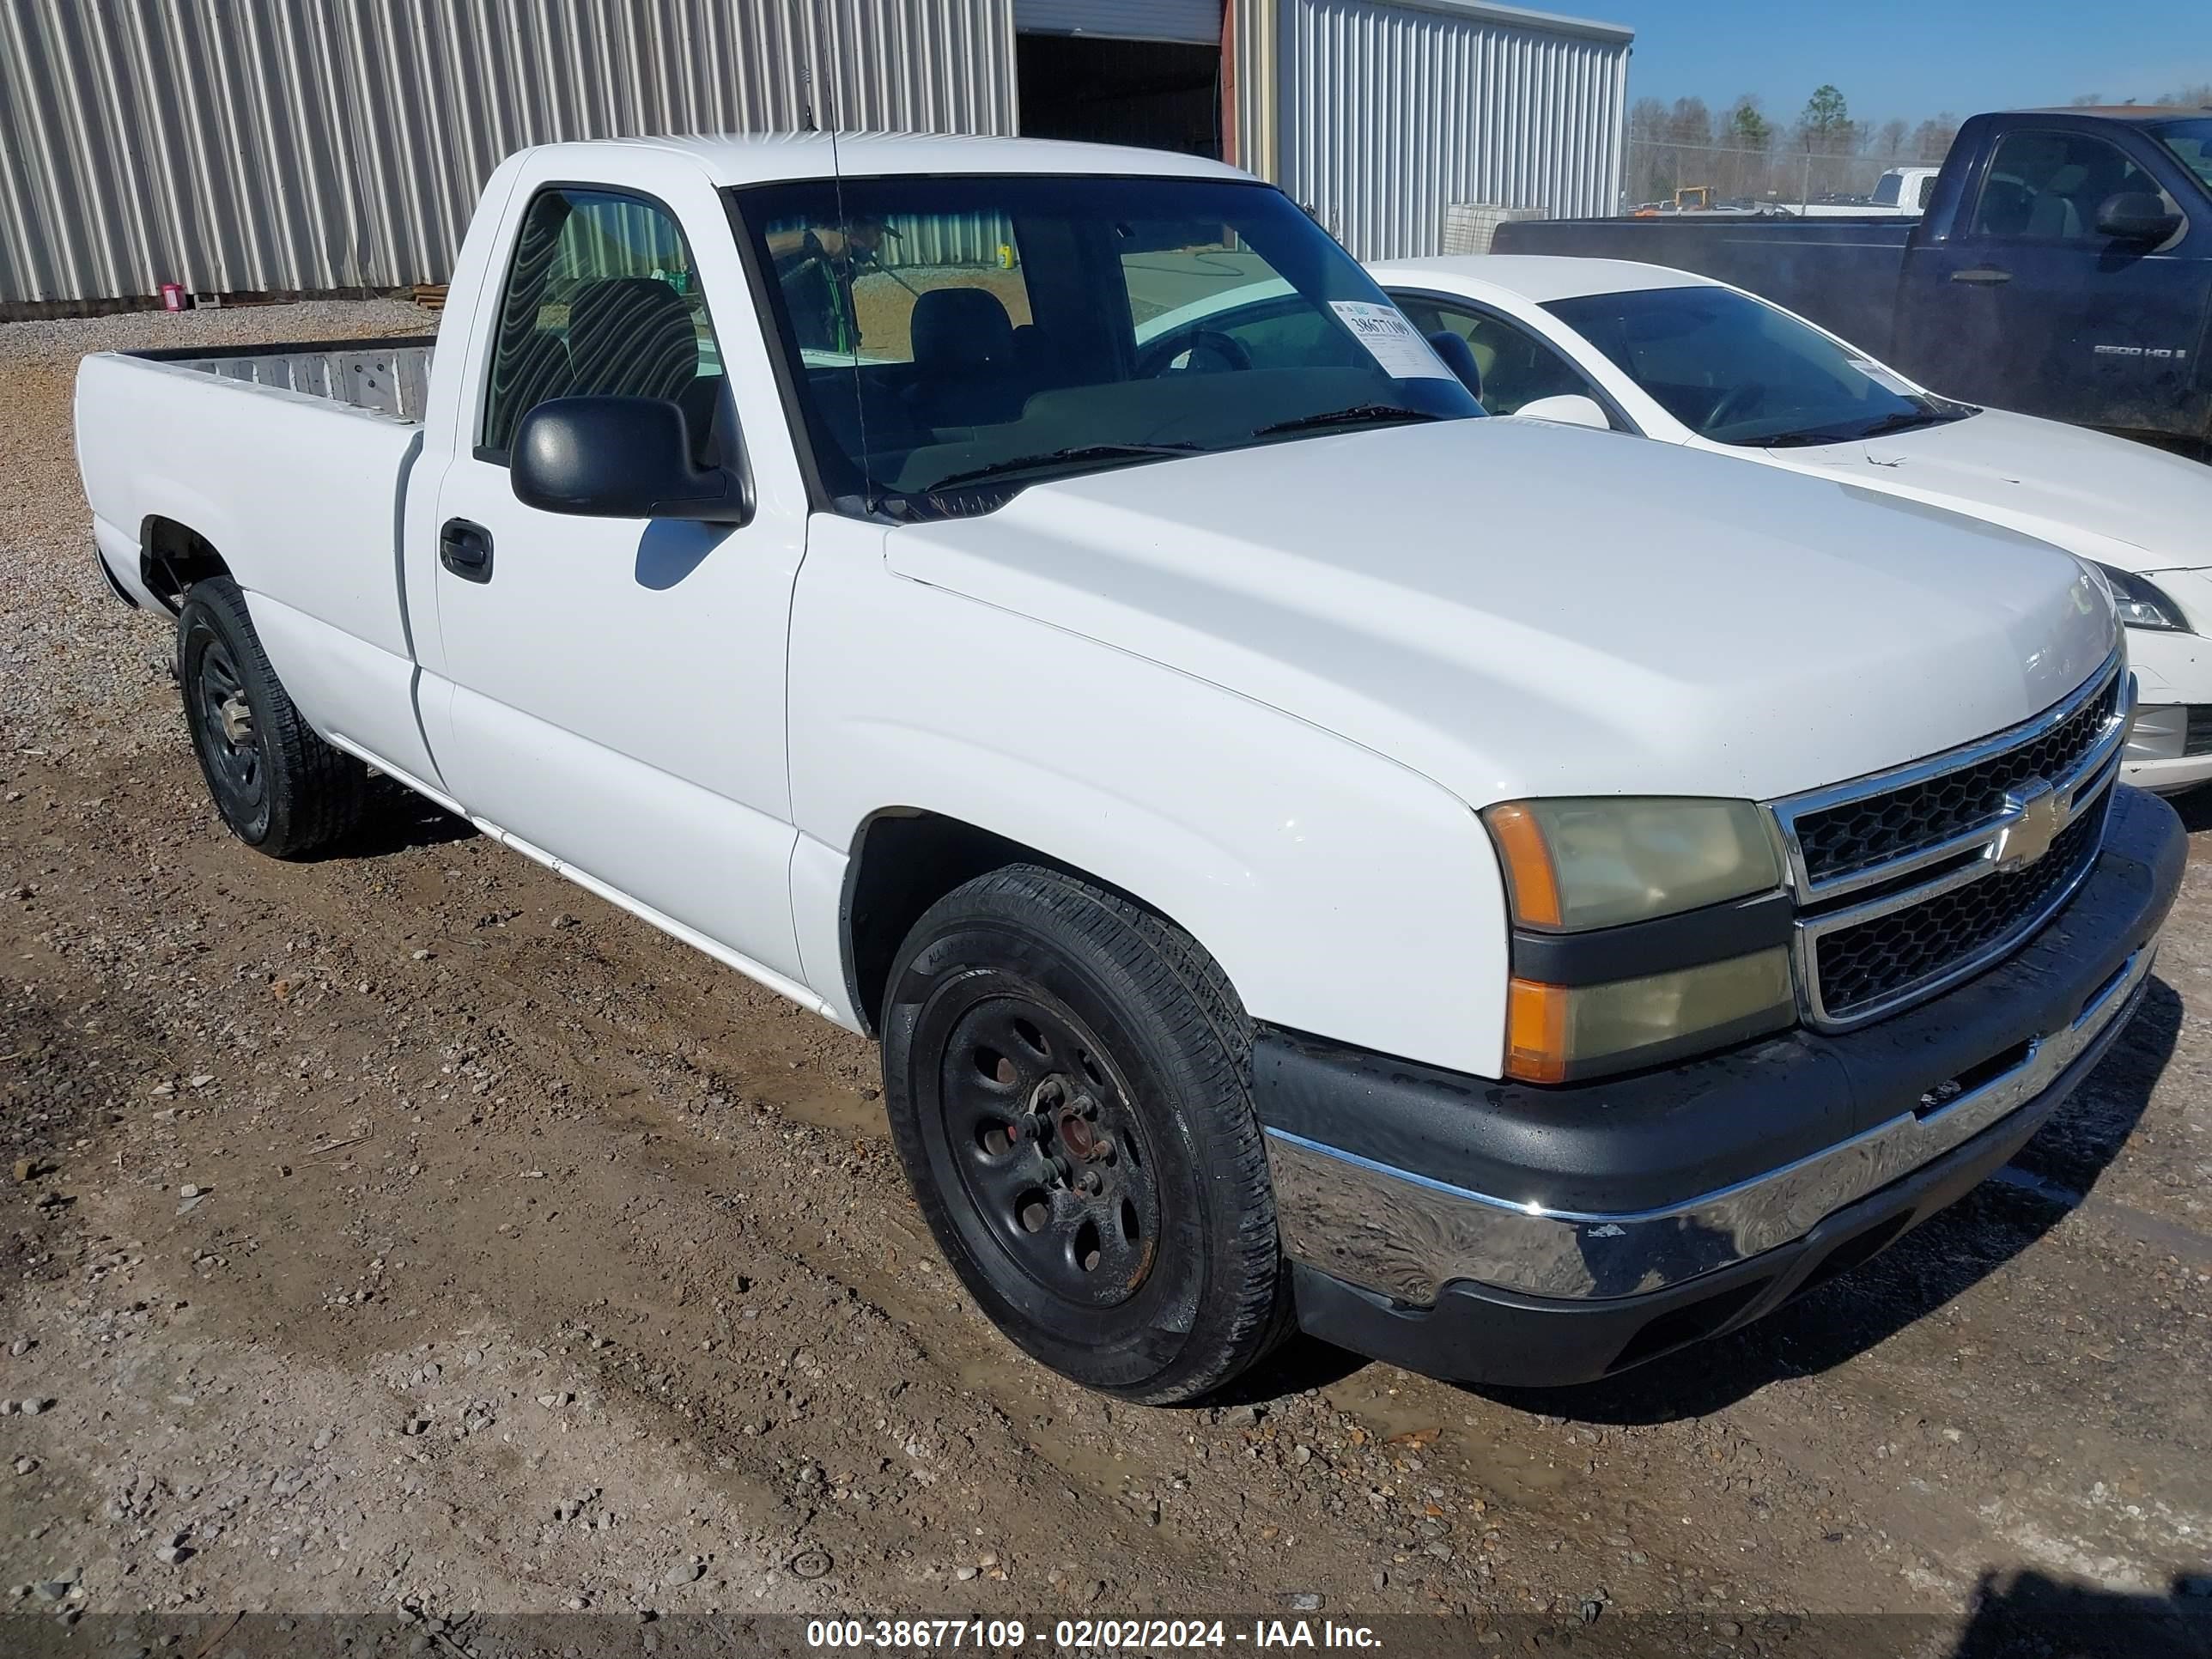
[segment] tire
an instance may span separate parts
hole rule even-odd
[[[178,681],[193,744],[210,795],[228,827],[243,842],[274,857],[294,860],[318,852],[354,829],[363,811],[368,773],[363,763],[329,744],[308,726],[284,690],[259,644],[240,588],[227,576],[194,582],[186,595],[178,618]]]
[[[1290,1328],[1290,1297],[1262,1138],[1249,1092],[1250,1023],[1219,968],[1189,937],[1121,896],[1046,867],[1016,864],[973,879],[934,904],[913,927],[892,966],[884,1021],[884,1092],[895,1146],[936,1241],[969,1291],[1005,1335],[1040,1363],[1089,1388],[1143,1404],[1183,1404],[1219,1389],[1264,1356]]]

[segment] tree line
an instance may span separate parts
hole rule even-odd
[[[1745,93],[1717,114],[1702,98],[1640,98],[1632,106],[1628,118],[1629,167],[1624,186],[1631,202],[1665,200],[1684,185],[1711,185],[1724,199],[1845,198],[1867,193],[1881,171],[1898,165],[1940,164],[1957,135],[1960,118],[1948,111],[1916,122],[1894,117],[1878,122],[1854,118],[1844,92],[1831,83],[1815,88],[1793,119],[1770,117],[1758,95]],[[2197,85],[2143,99],[2082,93],[2071,100],[2075,106],[2144,102],[2184,108],[2212,107],[2212,85]]]

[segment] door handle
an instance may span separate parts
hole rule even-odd
[[[458,518],[447,520],[441,528],[439,541],[440,561],[449,572],[464,580],[480,584],[489,581],[493,569],[493,542],[490,532],[480,526]]]
[[[1959,270],[1950,274],[1949,280],[1954,283],[1982,285],[1996,285],[2009,282],[2011,278],[2011,272],[1996,267],[1985,266]]]

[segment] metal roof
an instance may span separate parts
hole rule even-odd
[[[1489,0],[1389,0],[1395,6],[1441,12],[1510,26],[1518,26],[1554,33],[1575,34],[1624,45],[1633,40],[1636,31],[1629,26],[1492,3]]]

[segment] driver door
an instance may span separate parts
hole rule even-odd
[[[565,515],[525,506],[511,489],[508,452],[522,415],[546,398],[591,394],[664,398],[683,410],[697,459],[749,465],[720,343],[742,337],[751,319],[732,238],[695,251],[667,204],[623,190],[550,184],[516,191],[501,295],[472,340],[463,441],[441,484],[435,593],[447,691],[423,698],[444,780],[464,805],[566,869],[780,975],[799,976],[786,874],[793,842],[786,774],[784,655],[790,597],[805,532],[800,499],[757,475],[757,516],[742,526]],[[704,190],[692,224],[721,222],[720,202]]]

